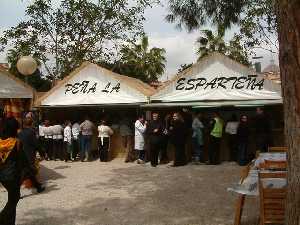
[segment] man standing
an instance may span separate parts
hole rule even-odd
[[[152,115],[152,119],[147,126],[146,132],[149,138],[150,151],[151,165],[151,166],[156,167],[158,164],[158,158],[161,147],[162,141],[163,127],[164,129],[163,124],[159,119],[159,114],[156,112],[155,111]]]
[[[256,150],[262,151],[263,152],[267,152],[270,142],[270,136],[271,130],[270,121],[269,119],[262,108],[258,107],[256,110],[255,124],[256,146]]]
[[[88,116],[86,116],[85,122],[81,123],[80,127],[82,135],[81,146],[81,150],[80,157],[82,163],[85,159],[87,153],[87,160],[91,160],[91,145],[93,132],[94,128],[94,124],[90,121]]]
[[[136,161],[140,164],[145,162],[145,145],[144,134],[146,130],[146,124],[143,115],[140,115],[135,123],[135,150],[139,153],[138,156],[138,161]]]
[[[51,127],[53,134],[53,154],[54,160],[59,159],[63,161],[64,160],[63,139],[63,135],[64,129],[61,124],[57,123]]]
[[[53,160],[54,155],[53,154],[53,135],[52,126],[50,126],[50,122],[49,120],[45,120],[43,129],[45,145],[46,159],[47,160]]]
[[[34,131],[32,127],[32,123],[33,123],[32,119],[28,117],[29,118],[25,118],[24,123],[24,127],[18,135],[19,140],[21,141],[24,152],[25,152],[27,164],[28,166],[25,173],[25,177],[29,179],[32,183],[32,184],[36,189],[38,193],[40,193],[45,190],[45,189],[40,182],[39,183],[36,177],[37,173],[36,164],[35,166],[36,158],[36,152],[39,148],[38,140],[37,139]]]
[[[64,134],[64,158],[66,163],[69,160],[73,160],[73,154],[72,137],[72,125],[70,121],[68,119],[65,123]]]
[[[209,156],[209,163],[215,165],[219,164],[220,162],[220,145],[223,133],[223,122],[221,118],[220,117],[218,112],[214,112],[213,114],[213,118],[210,123],[211,129],[210,135]]]

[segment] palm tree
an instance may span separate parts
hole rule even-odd
[[[162,48],[156,48],[156,47],[149,49],[149,41],[147,36],[143,36],[138,44],[133,44],[129,46],[124,46],[121,50],[122,57],[121,58],[121,73],[138,78],[146,82],[156,81],[164,72],[166,59],[165,56],[166,51]]]
[[[240,36],[236,35],[227,43],[224,40],[225,33],[225,29],[221,27],[219,27],[217,33],[215,34],[210,30],[202,30],[202,36],[199,37],[196,42],[199,44],[199,49],[198,47],[197,54],[199,55],[198,60],[214,52],[218,52],[223,54],[234,60],[239,62],[245,65],[250,65],[247,52],[241,44],[241,40]]]
[[[204,57],[211,53],[216,52],[223,53],[221,54],[226,54],[227,50],[227,46],[224,40],[225,32],[225,30],[221,28],[219,28],[217,32],[217,34],[215,34],[210,30],[202,30],[202,35],[198,38],[196,42],[199,44],[199,49],[198,47],[197,54],[199,55],[198,60],[199,60]]]

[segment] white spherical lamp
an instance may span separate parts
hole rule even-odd
[[[30,56],[23,56],[18,60],[17,64],[17,68],[18,70],[22,75],[27,76],[32,74],[36,71],[37,67],[37,63],[35,59]]]

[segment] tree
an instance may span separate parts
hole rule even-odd
[[[178,68],[178,73],[180,73],[189,68],[193,66],[193,63],[189,63],[191,64],[181,64],[179,70]]]
[[[225,33],[225,29],[221,27],[217,30],[217,34],[214,34],[211,30],[205,29],[207,30],[201,30],[202,34],[203,35],[198,38],[197,42],[199,46],[197,53],[199,55],[198,60],[214,52],[218,52],[227,56],[232,59],[241,63],[245,65],[250,65],[250,63],[248,59],[248,54],[245,49],[241,44],[240,41],[240,36],[236,35],[228,42],[230,43],[226,43],[224,39]]]
[[[202,1],[186,0],[182,2],[179,0],[170,0],[170,5],[171,17],[167,19],[172,22],[176,22],[187,27],[190,30],[199,28],[206,22],[213,22],[227,26],[240,21],[241,28],[240,33],[248,38],[253,48],[257,44],[261,45],[264,41],[268,43],[268,34],[276,34],[278,30],[279,50],[279,58],[282,82],[281,83],[283,92],[284,106],[285,135],[288,148],[288,195],[286,205],[286,225],[300,225],[300,193],[299,189],[300,185],[300,152],[299,148],[300,142],[300,90],[299,92],[300,83],[300,4],[299,0],[258,0],[240,1],[239,5],[237,1],[227,0],[208,0]],[[212,8],[218,8],[214,10],[222,15],[215,15],[206,7],[200,8],[206,4],[210,4]],[[222,11],[223,6],[229,6],[233,5]],[[236,16],[231,20],[229,14]],[[227,18],[222,20],[217,18]],[[205,18],[212,18],[211,20]],[[261,41],[258,37],[261,37]]]
[[[133,43],[129,45],[124,45],[121,51],[121,59],[118,65],[119,72],[122,74],[134,77],[140,79],[145,82],[157,81],[160,76],[164,73],[166,60],[165,55],[165,49],[161,48],[149,48],[149,42],[147,36],[143,36],[138,44]]]
[[[224,54],[227,52],[227,48],[226,44],[224,40],[225,30],[223,29],[218,29],[218,31],[216,35],[210,30],[206,29],[201,31],[202,34],[203,35],[198,38],[197,42],[199,45],[199,49],[198,47],[197,53],[199,56],[198,60],[208,55],[213,52],[218,52]]]
[[[284,110],[285,132],[286,141],[288,145],[288,194],[286,208],[286,225],[300,225],[300,152],[299,148],[300,144],[300,93],[299,89],[300,85],[300,8],[300,2],[297,0],[277,0],[277,19],[279,26],[279,47],[280,51],[279,58],[283,92],[284,100]]]
[[[145,19],[143,15],[145,8],[155,2],[151,0],[138,0],[133,2],[129,0],[113,0],[109,1],[103,0],[92,1],[88,0],[62,0],[59,7],[54,7],[51,0],[35,0],[27,8],[26,12],[27,20],[20,22],[17,26],[5,31],[0,41],[3,50],[12,46],[13,51],[17,51],[23,46],[30,46],[30,53],[36,55],[37,59],[41,62],[47,76],[51,77],[51,79],[61,78],[65,76],[84,61],[89,61],[95,63],[111,60],[115,53],[114,46],[121,42],[126,42],[135,40],[135,38],[143,33],[142,24]]]
[[[203,0],[196,1],[192,0],[169,0],[169,4],[170,14],[165,18],[172,23],[176,23],[179,28],[185,27],[189,31],[196,30],[208,24],[218,27],[223,27],[226,29],[230,28],[232,24],[237,24],[240,30],[238,38],[248,52],[251,54],[253,49],[260,48],[270,51],[274,48],[278,49],[278,44],[276,39],[277,35],[274,0],[207,0],[203,1]]]
[[[169,0],[169,5],[170,13],[166,17],[167,21],[172,23],[176,23],[179,28],[185,27],[189,31],[200,28],[208,23],[217,25],[217,26],[221,25],[225,28],[229,28],[232,24],[236,24],[240,19],[240,13],[243,8],[247,3],[247,0],[197,0]]]

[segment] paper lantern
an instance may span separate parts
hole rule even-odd
[[[24,56],[20,58],[17,63],[17,68],[20,73],[25,76],[33,74],[36,71],[37,67],[37,63],[35,59],[34,59],[30,56]]]

